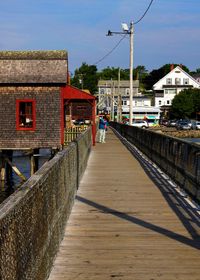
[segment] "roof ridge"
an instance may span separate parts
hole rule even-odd
[[[65,50],[28,50],[26,51],[0,51],[0,60],[66,60],[67,58],[67,51]]]

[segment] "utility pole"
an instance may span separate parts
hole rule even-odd
[[[80,76],[79,81],[80,85],[81,83],[81,88],[83,91],[83,78],[84,74],[81,73],[77,75]]]
[[[118,100],[117,115],[117,120],[118,122],[122,122],[122,99],[120,87],[120,69],[119,67],[118,74]]]
[[[134,25],[132,21],[129,28],[128,25],[126,23],[122,23],[122,26],[123,32],[113,32],[109,30],[108,31],[107,36],[111,36],[114,34],[125,34],[123,35],[129,34],[130,36],[130,79],[129,100],[129,125],[132,125],[133,113],[133,41]]]
[[[130,96],[129,103],[130,101],[129,118],[129,125],[132,125],[133,115],[133,34],[134,30],[133,23],[132,21],[130,24]]]
[[[111,96],[110,100],[111,110],[111,120],[114,121],[114,103],[115,91],[114,82],[111,78]]]

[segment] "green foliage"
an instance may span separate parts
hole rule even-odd
[[[118,80],[119,72],[119,68],[117,68],[111,67],[113,68],[108,67],[102,70],[103,71],[98,72],[98,78],[102,80]],[[143,82],[147,75],[148,75],[148,71],[146,70],[145,66],[140,65],[133,69],[133,78],[134,80],[138,80],[139,78],[140,84],[140,89],[141,91],[145,91],[145,87]],[[120,80],[129,80],[130,78],[130,70],[128,69],[120,69]]]
[[[134,71],[136,78],[137,78],[141,81],[142,81],[148,76],[148,72],[146,68],[144,67],[146,66],[138,65],[135,69],[134,67]]]
[[[102,70],[103,71],[98,72],[98,78],[102,80],[109,80],[113,79],[114,80],[118,80],[119,70],[119,68],[109,67],[106,68]],[[120,69],[120,79],[123,80],[129,80],[129,69]]]
[[[177,95],[174,98],[172,102],[171,112],[174,117],[177,118],[189,118],[195,116],[196,112],[200,112],[200,89],[188,89],[181,92]]]
[[[81,67],[75,70],[74,76],[71,80],[71,84],[76,87],[82,89],[88,89],[93,94],[97,92],[97,86],[99,80],[118,80],[119,68],[112,67],[108,67],[102,70],[97,72],[97,67],[94,65],[89,65],[85,63],[82,63]],[[133,69],[133,79],[139,79],[140,89],[144,94],[146,90],[151,90],[153,85],[170,72],[171,68],[171,64],[166,64],[158,69],[152,70],[149,74],[144,65],[139,65]],[[120,69],[120,80],[129,80],[130,73],[129,69]],[[188,73],[191,74],[189,70],[186,66],[182,65],[183,70]],[[196,72],[191,73],[200,73],[200,68],[196,68]],[[199,100],[195,100],[195,104],[199,104]],[[178,66],[178,64],[174,64],[174,67]]]
[[[81,67],[75,70],[75,72],[74,76],[71,80],[71,84],[76,87],[81,89],[85,89],[89,90],[91,94],[93,94],[97,92],[98,77],[97,74],[97,67],[94,65],[89,65],[85,63],[82,63]]]
[[[200,89],[192,89],[191,91],[190,89],[192,96],[192,97],[194,108],[194,112],[197,113],[195,112],[200,112]]]
[[[130,78],[130,69],[123,69],[111,67],[108,67],[102,70],[103,71],[98,72],[98,75],[99,79],[104,80],[112,80],[110,79],[116,80],[118,79],[119,71],[120,69],[120,79],[123,80],[129,80]],[[145,66],[140,65],[133,69],[133,79],[138,79],[143,80],[148,74],[146,69]]]

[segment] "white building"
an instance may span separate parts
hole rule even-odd
[[[151,106],[151,97],[144,95],[138,93],[138,94],[133,96],[133,100],[132,105],[133,103],[133,107],[150,106]],[[122,99],[122,108],[124,108],[125,109],[130,107],[130,101],[129,96],[123,96]]]
[[[200,83],[199,83],[179,66],[178,66],[173,69],[165,76],[152,86],[155,94],[155,106],[158,107],[168,108],[172,105],[172,101],[174,97],[182,91],[182,90],[192,88],[200,88]]]

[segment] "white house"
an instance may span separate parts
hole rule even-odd
[[[173,69],[165,76],[152,86],[155,94],[155,106],[158,107],[163,107],[163,109],[171,106],[173,98],[183,90],[185,89],[194,88],[200,88],[200,83],[191,76],[186,72],[179,66],[178,66]]]

